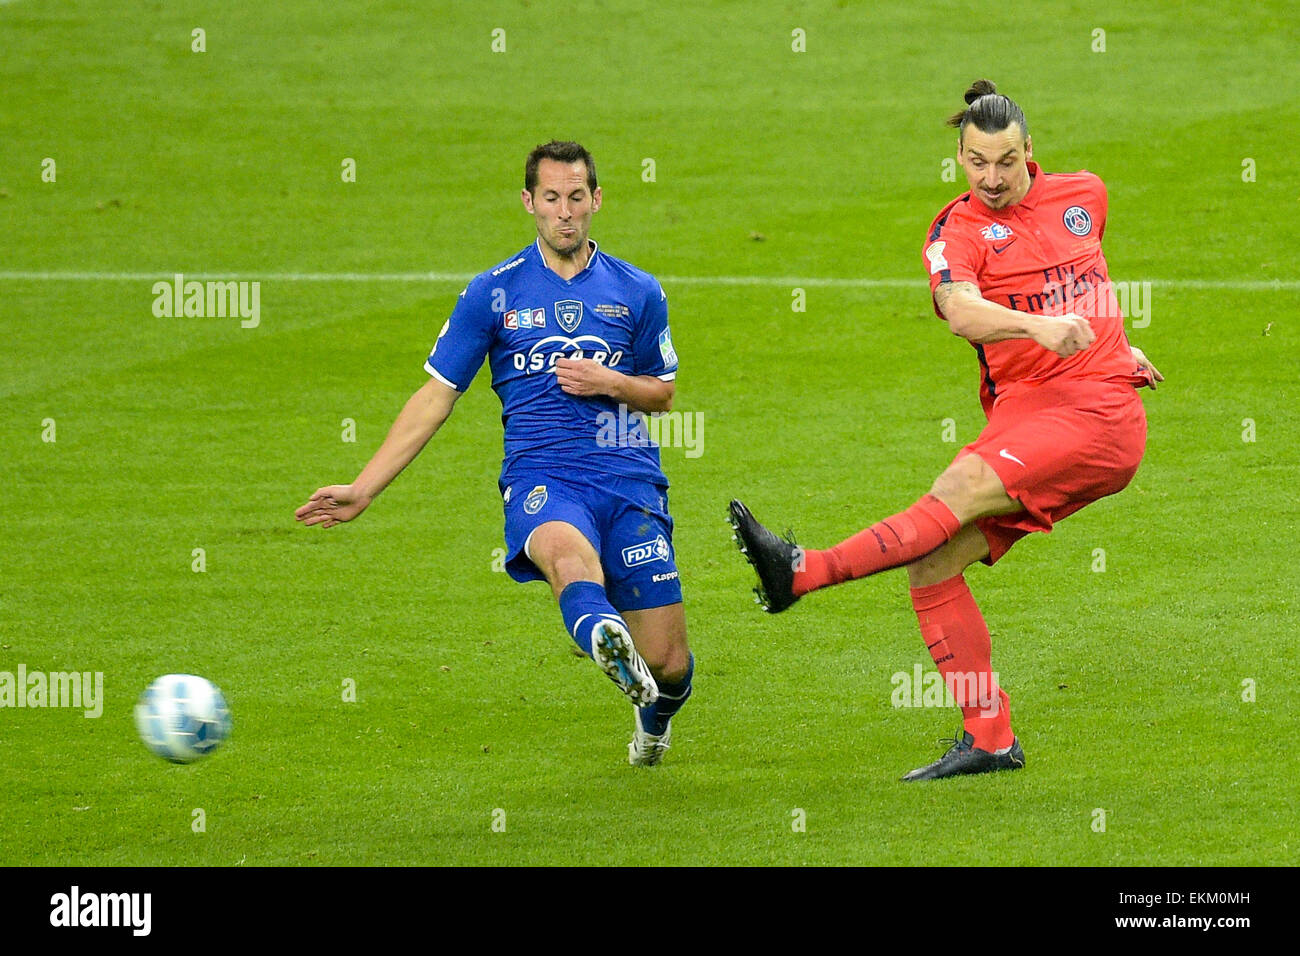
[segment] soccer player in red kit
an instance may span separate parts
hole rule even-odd
[[[932,224],[923,247],[936,313],[976,349],[981,373],[981,401],[989,423],[913,505],[827,550],[802,549],[761,525],[740,501],[732,501],[729,515],[742,551],[759,574],[759,603],[775,614],[817,589],[906,565],[921,635],[963,714],[964,731],[941,759],[904,776],[905,782],[1024,767],[1024,753],[1011,727],[1008,697],[992,673],[989,631],[962,574],[976,560],[991,565],[1028,531],[1049,532],[1055,522],[1129,484],[1145,451],[1146,419],[1136,388],[1164,380],[1139,349],[1129,346],[1101,247],[1107,216],[1107,193],[1101,180],[1091,173],[1045,174],[1032,159],[1032,145],[1023,111],[985,79],[966,92],[967,107],[948,121],[960,130],[958,156],[971,188],[944,208]]]

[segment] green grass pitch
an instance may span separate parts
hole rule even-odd
[[[987,5],[667,3],[533,4],[377,3],[344,18],[330,2],[122,5],[21,0],[0,6],[0,408],[0,670],[103,672],[103,717],[68,709],[0,709],[0,865],[557,864],[1296,865],[1296,530],[1299,187],[1293,152],[1298,15],[1292,4],[1026,4],[989,24]],[[779,618],[760,614],[723,517],[732,495],[812,546],[828,544],[911,502],[980,426],[975,355],[930,313],[919,249],[930,220],[965,184],[943,179],[955,137],[942,123],[973,78],[989,75],[1026,109],[1038,161],[1049,171],[1094,170],[1110,187],[1107,255],[1115,281],[1152,282],[1149,323],[1129,331],[1168,378],[1147,401],[1148,455],[1132,486],[967,575],[986,615],[1029,765],[1024,772],[909,787],[896,782],[960,725],[956,710],[893,708],[891,676],[928,662],[899,571],[814,596]],[[577,138],[594,150],[607,203],[592,225],[601,247],[664,278],[681,366],[676,408],[703,416],[703,454],[665,449],[698,681],[664,765],[646,772],[626,766],[631,709],[591,664],[574,656],[546,588],[515,585],[492,567],[501,541],[499,404],[481,375],[441,434],[359,522],[327,532],[295,526],[292,511],[319,485],[352,480],[424,374],[420,366],[462,283],[530,241],[534,228],[516,200],[526,151],[552,136]],[[202,764],[176,768],[148,754],[135,735],[131,707],[150,679],[167,672],[199,672],[223,687],[235,716],[233,741]],[[152,281],[179,273],[261,280],[261,320],[154,317]],[[448,280],[339,279],[420,272]]]

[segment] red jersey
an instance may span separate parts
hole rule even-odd
[[[1027,164],[1033,182],[1022,201],[994,211],[969,191],[949,203],[932,223],[923,251],[933,293],[941,282],[975,283],[984,299],[1020,312],[1060,315],[1070,312],[1088,318],[1097,338],[1088,348],[1064,359],[1028,338],[974,345],[982,369],[981,401],[987,415],[997,397],[1050,379],[1077,378],[1125,382],[1136,386],[1149,383],[1138,371],[1125,334],[1122,316],[1101,247],[1108,207],[1105,185],[1092,173],[1046,174],[1032,161]]]

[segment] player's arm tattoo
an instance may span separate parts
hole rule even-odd
[[[934,293],[934,300],[939,309],[947,317],[947,305],[955,297],[973,296],[976,300],[982,297],[977,286],[969,282],[950,282],[940,282]]]

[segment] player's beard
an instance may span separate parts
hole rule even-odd
[[[991,197],[981,189],[979,194],[981,199],[989,208],[998,209],[1005,205],[1005,199],[1011,191],[1011,187],[1005,187]]]
[[[1018,202],[1026,195],[1032,183],[1032,178],[1027,172],[1022,183],[1005,183],[1002,189],[996,196],[991,198],[985,195],[982,188],[977,192],[982,202],[991,209],[1000,210],[1006,208],[1012,204],[1010,197],[1018,193],[1020,197],[1014,201]]]
[[[567,244],[561,244],[565,242],[564,237],[557,235],[547,242],[553,252],[565,258],[571,258],[587,244],[587,235],[579,229],[573,237],[567,240]]]

